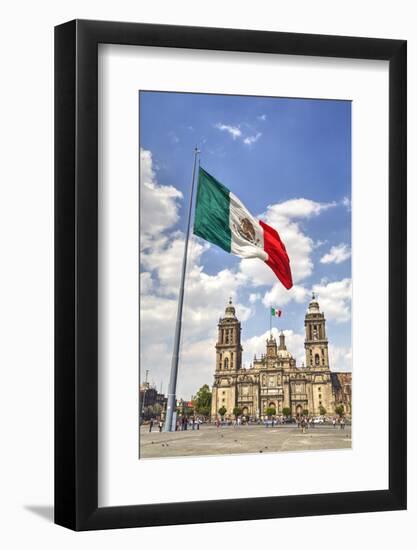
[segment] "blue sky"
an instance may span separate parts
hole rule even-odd
[[[300,364],[302,357],[303,318],[312,289],[316,291],[328,320],[328,334],[331,345],[330,359],[334,370],[350,370],[351,354],[350,306],[351,294],[351,211],[351,103],[347,101],[319,100],[174,93],[139,92],[140,124],[142,218],[141,263],[142,294],[141,301],[142,339],[141,370],[149,369],[155,383],[166,387],[178,282],[178,275],[189,194],[194,145],[201,149],[201,165],[238,196],[250,211],[276,228],[287,247],[293,269],[294,289],[288,293],[261,260],[241,260],[193,236],[188,274],[189,291],[184,312],[183,356],[179,379],[179,390],[188,398],[203,382],[212,383],[216,323],[224,308],[227,291],[232,295],[242,320],[242,338],[244,342],[244,362],[248,367],[254,352],[261,350],[269,324],[268,309],[271,304],[284,310],[283,318],[273,323],[286,331],[288,347]],[[153,337],[158,326],[164,333]],[[162,360],[154,364],[156,353]]]

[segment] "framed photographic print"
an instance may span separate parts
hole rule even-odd
[[[56,339],[55,344],[55,522],[79,530],[393,510],[406,508],[406,41],[93,21],[71,21],[55,28]]]

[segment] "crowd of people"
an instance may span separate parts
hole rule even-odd
[[[304,434],[308,428],[313,428],[318,424],[331,424],[334,428],[338,427],[342,430],[345,430],[346,421],[344,417],[312,417],[303,415],[295,418],[277,417],[262,420],[260,419],[251,419],[239,416],[233,420],[226,420],[218,417],[214,423],[217,428],[224,426],[232,426],[236,428],[244,424],[255,424],[259,425],[264,424],[266,428],[273,427],[289,423],[296,423],[298,427]],[[176,421],[176,431],[199,430],[202,423],[203,425],[203,419],[199,417],[181,415]],[[163,429],[163,420],[151,419],[149,422],[149,432],[155,431],[155,427],[161,433]]]
[[[316,424],[315,419],[311,417],[303,416],[299,416],[301,417],[297,417],[297,427],[302,430],[304,434],[308,428],[314,428]],[[332,417],[331,419],[325,418],[321,423],[327,423],[331,422],[331,423],[335,429],[338,424],[342,431],[345,427],[346,422],[344,417],[343,416],[339,417]]]
[[[176,431],[187,431],[188,429],[193,430],[199,430],[202,423],[203,422],[201,418],[193,416],[192,417],[182,416],[176,421]],[[155,419],[150,419],[149,424],[149,432],[153,431],[154,427],[157,427],[158,431],[162,433],[163,427],[163,421]]]

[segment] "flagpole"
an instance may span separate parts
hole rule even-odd
[[[185,277],[186,273],[188,246],[191,223],[192,208],[195,182],[195,176],[197,164],[197,157],[200,152],[196,146],[194,152],[194,159],[192,173],[191,188],[189,204],[187,228],[186,232],[185,241],[184,253],[182,265],[181,278],[179,292],[174,343],[169,384],[167,398],[167,408],[164,427],[165,432],[173,431],[172,421],[176,405],[176,391],[181,334],[182,324],[182,316],[184,293]]]

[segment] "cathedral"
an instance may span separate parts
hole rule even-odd
[[[289,409],[291,416],[295,417],[303,414],[314,416],[335,414],[335,407],[342,405],[347,416],[351,416],[351,372],[331,372],[329,362],[328,341],[326,333],[326,320],[313,293],[305,318],[305,366],[297,367],[296,361],[287,349],[283,332],[279,336],[279,345],[271,333],[266,342],[266,353],[254,358],[249,368],[242,368],[241,325],[235,314],[235,308],[230,300],[218,325],[218,340],[216,344],[216,361],[215,376],[212,392],[212,405],[211,414],[212,420],[218,417],[218,412],[223,406],[226,410],[225,418],[234,418],[233,411],[236,406],[242,410],[242,415],[252,419],[265,418],[267,408],[275,408],[277,417],[283,415],[284,409]]]

